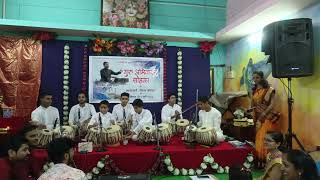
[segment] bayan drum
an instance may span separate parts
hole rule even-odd
[[[213,127],[199,127],[197,130],[196,135],[196,139],[199,144],[202,144],[211,146],[215,144],[217,140],[217,136],[215,131]]]
[[[67,137],[73,140],[74,140],[75,136],[75,132],[72,126],[62,126],[61,129],[61,136],[63,137]]]
[[[176,121],[177,129],[177,133],[179,134],[183,134],[186,128],[189,124],[190,122],[188,120],[184,119],[180,119]]]
[[[194,125],[190,125],[188,126],[187,126],[185,131],[184,134],[184,141],[191,143],[192,142],[196,141],[196,139],[197,127]]]
[[[142,129],[138,135],[138,137],[137,138],[139,143],[150,143],[152,141],[153,137],[153,130],[154,128],[150,125],[144,125]]]
[[[173,121],[169,121],[168,124],[171,131],[174,136],[177,132],[177,129],[176,122]]]
[[[166,123],[162,123],[158,125],[159,139],[160,143],[169,143],[170,139],[172,135],[171,129],[170,129],[168,124]],[[154,132],[156,138],[156,129]]]
[[[110,127],[106,128],[105,127],[106,135],[106,144],[109,146],[114,146],[112,147],[118,146],[120,145],[120,141],[124,140],[123,139],[123,136],[121,127],[117,125],[111,125]]]
[[[85,137],[86,141],[91,142],[96,145],[102,143],[106,141],[106,133],[104,128],[100,129],[99,127],[92,127],[94,128],[90,128],[86,136]],[[101,129],[102,131],[100,135],[100,133]]]
[[[46,147],[48,143],[50,143],[52,141],[53,137],[53,131],[51,131],[48,129],[42,129],[40,134],[39,141],[38,143],[40,147]]]

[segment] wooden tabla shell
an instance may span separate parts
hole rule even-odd
[[[53,131],[52,131],[48,129],[42,129],[40,135],[39,140],[38,142],[39,146],[44,147],[46,147],[48,143],[50,143],[52,141],[53,137]]]
[[[73,127],[71,126],[62,126],[61,129],[61,133],[62,137],[67,137],[71,139],[74,139],[75,137],[75,131]]]
[[[118,125],[111,125],[110,127],[106,128],[105,127],[106,137],[106,144],[109,145],[116,145],[120,143],[120,141],[124,140],[123,139],[123,136],[121,127]]]
[[[172,135],[171,129],[170,129],[168,124],[166,123],[162,123],[158,125],[159,137],[160,142],[163,143],[169,143],[170,139]],[[156,130],[154,132],[156,138]]]
[[[138,137],[137,138],[139,143],[148,143],[152,141],[153,137],[153,127],[148,125],[144,125],[142,129],[138,135]]]
[[[98,127],[92,127],[94,128],[90,128],[86,136],[85,135],[85,139],[89,142],[91,142],[96,145],[102,143],[106,141],[106,133],[103,127],[102,129],[101,136],[100,133],[100,128]]]
[[[177,134],[177,129],[176,122],[170,121],[169,120],[168,124],[171,131],[173,135]]]
[[[185,131],[184,134],[184,140],[187,142],[192,142],[196,141],[196,139],[197,127],[194,125],[190,125],[188,126],[187,126]]]
[[[197,130],[196,135],[196,139],[198,143],[206,145],[213,145],[215,144],[217,140],[217,136],[215,131],[213,127],[199,127]]]
[[[176,121],[177,129],[177,133],[182,134],[183,134],[186,128],[189,124],[190,123],[189,120],[184,119],[180,119]]]
[[[123,121],[116,121],[116,125],[120,126],[121,127],[121,131],[123,135],[128,133],[130,131],[131,127],[131,126],[128,125],[128,121],[127,123],[126,121],[127,124],[124,123],[126,122]]]

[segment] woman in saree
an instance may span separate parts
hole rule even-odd
[[[266,166],[265,171],[262,177],[259,178],[259,180],[282,180],[282,171],[283,167],[282,160],[282,152],[279,150],[282,148],[282,144],[284,140],[283,137],[282,133],[273,131],[269,131],[265,136],[264,141],[265,148],[268,152],[266,162]]]
[[[252,90],[252,100],[251,105],[253,109],[253,117],[256,127],[256,134],[255,143],[257,159],[257,168],[263,168],[266,157],[266,150],[264,146],[264,139],[267,131],[274,131],[278,129],[278,125],[277,120],[279,119],[280,113],[276,112],[273,110],[275,98],[275,90],[270,86],[268,82],[264,77],[263,72],[259,71],[253,73],[253,81],[255,84]]]

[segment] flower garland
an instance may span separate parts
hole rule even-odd
[[[199,43],[200,47],[200,51],[205,55],[207,55],[211,53],[213,49],[216,44],[216,41],[210,41],[212,42],[207,41],[203,41]]]
[[[178,81],[177,84],[178,87],[177,88],[178,93],[177,94],[177,104],[181,106],[182,106],[182,78],[183,78],[182,71],[183,70],[182,65],[182,52],[180,48],[177,53],[177,81]]]
[[[86,92],[87,90],[87,77],[88,61],[88,48],[87,43],[84,47],[83,59],[82,70],[82,85],[81,87],[83,88],[81,88],[83,92]]]
[[[63,74],[64,72],[63,81],[63,120],[66,122],[68,119],[69,111],[68,103],[69,105],[69,71],[70,53],[70,48],[68,44],[65,44],[64,49],[64,69]]]
[[[52,40],[56,38],[57,34],[52,32],[47,32],[41,31],[39,32],[35,32],[32,34],[32,38],[36,40],[45,41]]]
[[[164,163],[167,167],[167,170],[176,176],[180,175],[184,175],[184,176],[188,175],[190,176],[197,175],[201,175],[208,167],[209,166],[218,173],[220,174],[225,173],[229,173],[229,168],[230,167],[226,166],[224,168],[216,162],[214,162],[214,158],[212,157],[210,153],[203,157],[203,161],[199,166],[199,168],[195,169],[184,169],[186,168],[179,169],[175,167],[173,165],[169,155],[167,155],[164,161]],[[249,169],[253,166],[252,165],[254,159],[252,154],[250,153],[249,153],[246,158],[246,160],[243,164],[244,168]]]
[[[109,155],[106,155],[106,156],[100,159],[97,164],[96,167],[95,167],[91,170],[92,171],[86,174],[86,178],[89,180],[93,179],[93,180],[97,179],[99,175],[104,169],[108,159],[109,159]]]
[[[131,56],[138,56],[155,57],[159,57],[164,50],[166,43],[164,42],[148,41],[144,41],[131,39],[123,40],[119,39],[115,39],[105,40],[100,37],[97,36],[95,40],[91,41],[93,42],[92,48],[93,52],[97,54],[98,55],[110,55]]]

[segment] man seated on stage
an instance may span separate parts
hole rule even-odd
[[[124,121],[124,119],[127,123],[132,117],[131,117],[134,112],[134,108],[133,107],[129,102],[129,93],[124,92],[123,94],[122,92],[120,99],[121,103],[114,106],[113,109],[112,113],[115,118],[116,121]]]
[[[109,64],[108,62],[104,62],[103,64],[104,68],[100,70],[101,81],[104,82],[111,82],[111,75],[117,75],[121,74],[121,71],[117,72],[115,72],[110,69],[109,68]]]
[[[168,104],[164,105],[161,111],[161,115],[162,123],[167,122],[174,121],[178,119],[182,119],[182,112],[181,107],[177,104],[176,103],[176,95],[174,94],[169,94],[168,99]]]
[[[197,125],[201,127],[201,126],[206,127],[212,127],[214,128],[217,135],[217,141],[222,142],[220,141],[224,141],[224,136],[220,126],[221,124],[221,114],[218,110],[214,108],[209,104],[208,97],[204,96],[198,98],[198,105],[201,110],[199,112],[199,121]]]
[[[144,125],[152,125],[152,115],[150,111],[146,109],[143,108],[143,101],[140,99],[135,99],[132,104],[135,112],[132,117],[132,124],[131,131],[129,135],[133,140],[137,140],[137,136],[142,129]]]
[[[92,116],[92,117],[89,123],[88,124],[88,129],[98,126],[100,128],[102,124],[102,128],[106,128],[114,124],[114,118],[110,112],[108,112],[109,110],[109,102],[105,100],[104,100],[102,101],[101,101],[99,106],[100,112],[99,112]]]
[[[21,136],[11,136],[7,139],[7,143],[3,143],[3,147],[1,147],[0,169],[0,174],[1,180],[10,180],[14,179],[25,180],[29,180],[36,179],[29,171],[28,165],[26,164],[27,162],[28,157],[30,154],[28,143],[26,139],[25,139]]]
[[[70,111],[69,116],[69,125],[71,126],[75,125],[80,126],[79,128],[84,127],[82,126],[87,126],[92,116],[96,114],[96,112],[95,107],[91,104],[87,103],[87,98],[85,93],[83,92],[79,92],[77,96],[78,102],[79,104],[73,106]]]
[[[52,95],[48,93],[42,93],[40,96],[40,106],[34,110],[31,114],[31,120],[35,123],[41,128],[46,128],[50,130],[60,127],[60,123],[59,112],[57,108],[51,106],[52,102]]]
[[[73,161],[75,143],[71,140],[71,139],[63,137],[65,138],[61,138],[53,139],[48,145],[48,154],[49,158],[54,164],[54,166],[52,167],[40,176],[38,180],[65,180],[69,179],[84,180],[86,179],[86,176],[84,172],[78,169],[74,168],[74,159]]]

